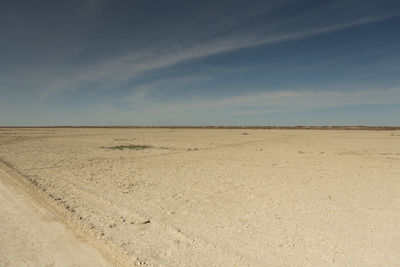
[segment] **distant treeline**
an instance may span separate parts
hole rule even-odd
[[[294,130],[298,129],[313,130],[400,130],[400,126],[8,126],[1,126],[0,128],[132,128],[136,129],[147,128],[156,128],[179,129],[283,129]]]

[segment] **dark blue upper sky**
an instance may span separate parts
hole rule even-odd
[[[388,0],[306,1],[302,0],[272,1],[241,0],[229,1],[115,1],[108,0],[52,1],[3,1],[0,6],[0,125],[305,125],[400,125],[400,0]]]

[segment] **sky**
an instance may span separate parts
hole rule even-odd
[[[270,1],[246,0],[219,1],[133,0],[94,0],[42,1],[0,0],[0,126],[103,125],[113,126],[126,125],[276,125],[372,125],[400,126],[400,0],[274,0]]]

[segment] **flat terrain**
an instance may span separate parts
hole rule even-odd
[[[85,241],[85,237],[79,236],[66,227],[63,222],[58,216],[39,201],[28,194],[15,183],[13,178],[7,173],[0,169],[0,223],[1,227],[0,234],[0,248],[1,266],[70,266],[75,265],[96,266],[113,266],[111,262],[107,261],[98,251],[94,249]]]
[[[330,266],[399,266],[400,260],[400,130],[376,131],[338,130],[192,129],[42,128],[0,128],[0,160],[20,178],[29,181],[44,200],[54,204],[90,236],[96,236],[98,241],[116,248],[138,264],[153,266]],[[16,231],[12,224],[4,223],[0,232],[0,249],[0,259],[17,260],[20,254],[11,250],[19,248],[9,244],[8,231]],[[13,206],[3,204],[13,197],[11,191],[1,191],[1,215],[6,214]],[[20,204],[14,208],[16,213],[22,212]],[[17,235],[15,240],[28,238]],[[24,215],[35,217],[27,211]],[[45,251],[40,256],[48,257]]]

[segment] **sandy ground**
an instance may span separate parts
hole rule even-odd
[[[29,180],[48,201],[55,203],[69,215],[70,219],[97,237],[99,241],[116,247],[136,263],[152,266],[400,266],[400,131],[357,131],[201,129],[44,129],[0,129],[0,159]],[[147,149],[109,149],[110,146],[149,145]],[[2,230],[2,236],[12,225],[6,223]]]
[[[80,236],[66,227],[58,215],[41,202],[34,198],[32,194],[27,194],[25,190],[21,189],[19,186],[8,173],[0,169],[0,223],[1,227],[0,234],[0,250],[1,266],[112,266],[113,263],[107,259],[87,243],[84,236]]]

